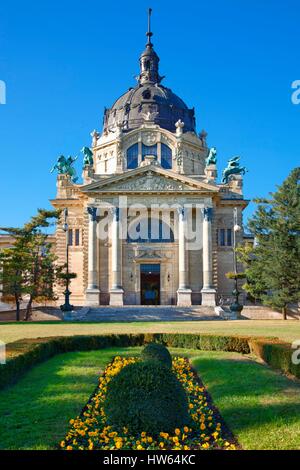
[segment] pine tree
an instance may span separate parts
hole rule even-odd
[[[51,245],[48,240],[48,235],[41,230],[50,226],[53,220],[57,220],[59,213],[58,211],[50,211],[39,209],[37,215],[31,218],[30,222],[26,223],[23,228],[1,228],[13,237],[14,241],[13,247],[3,250],[0,256],[0,280],[4,294],[14,296],[16,307],[16,316],[17,322],[20,318],[20,303],[24,295],[28,295],[28,302],[24,319],[28,320],[31,314],[32,304],[34,300],[54,300],[53,286],[63,268],[55,265],[55,256],[51,249]]]
[[[293,170],[276,192],[270,194],[270,199],[257,199],[258,207],[248,224],[251,231],[254,235],[256,242],[254,247],[240,249],[240,259],[246,266],[247,283],[243,286],[249,294],[263,302],[263,304],[282,311],[284,320],[286,319],[288,304],[299,301],[300,297],[300,184],[300,167]]]

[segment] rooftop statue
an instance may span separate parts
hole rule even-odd
[[[207,166],[212,165],[216,165],[217,161],[216,154],[217,156],[217,149],[214,147],[212,147],[209,151],[209,153],[205,161],[206,165]]]
[[[244,175],[248,170],[244,167],[240,167],[239,162],[240,158],[241,157],[237,156],[232,158],[228,161],[227,167],[223,170],[222,177],[222,183],[226,183],[225,184],[229,182],[229,177],[234,174],[240,175],[242,174]]]
[[[58,174],[63,174],[68,175],[73,183],[76,183],[78,179],[75,168],[73,166],[74,163],[77,159],[77,157],[68,156],[67,159],[65,156],[61,155],[62,156],[59,156],[56,163],[52,168],[50,172],[52,173],[55,170],[57,170]]]
[[[83,161],[83,166],[89,165],[93,165],[93,153],[90,149],[89,147],[84,146],[81,150],[84,156]]]

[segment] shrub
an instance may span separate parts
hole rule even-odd
[[[123,369],[110,381],[108,385],[106,398],[104,404],[104,411],[107,418],[107,423],[120,431],[125,426],[132,434],[146,432],[155,435],[162,431],[172,433],[175,428],[190,424],[190,419],[188,413],[188,402],[186,394],[183,387],[171,370],[155,361],[153,362],[138,362],[127,366]]]
[[[284,343],[277,338],[258,338],[239,336],[226,336],[210,334],[185,334],[181,333],[173,334],[158,333],[148,334],[92,335],[27,339],[20,340],[7,344],[7,363],[0,366],[0,389],[16,381],[33,366],[48,359],[57,354],[74,351],[95,350],[115,346],[120,347],[141,346],[150,342],[159,342],[169,347],[205,350],[212,350],[229,351],[247,354],[251,351],[266,362],[272,367],[288,372],[300,378],[300,365],[292,364],[291,359],[293,351],[288,343]]]
[[[251,352],[260,358],[274,369],[279,369],[285,373],[289,373],[294,375],[298,378],[300,378],[300,364],[293,364],[292,360],[292,356],[295,350],[291,348],[290,344],[274,339],[269,339],[267,338],[263,340],[261,339],[253,339],[249,341]]]
[[[172,368],[172,359],[171,355],[166,347],[162,344],[158,343],[152,343],[154,342],[147,344],[142,351],[141,356],[144,361],[156,361],[163,364],[164,365],[169,368]]]

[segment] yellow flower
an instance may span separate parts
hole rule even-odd
[[[189,429],[186,425],[184,428],[184,432],[187,433],[189,432]]]
[[[144,449],[142,445],[138,445],[137,448],[137,450],[144,450]]]
[[[122,448],[123,444],[121,440],[120,440],[116,442],[116,448],[118,449]]]
[[[72,446],[68,446],[67,445],[66,450],[70,451],[68,450],[73,450]]]
[[[179,428],[176,428],[175,431],[175,433],[177,436],[180,435],[181,432]]]
[[[60,445],[63,449],[65,446],[65,441],[61,441]]]
[[[205,430],[206,428],[205,424],[203,423],[201,423],[200,428],[201,430]]]

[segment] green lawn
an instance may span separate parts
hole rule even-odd
[[[244,449],[300,449],[300,385],[253,361],[249,358],[235,353],[183,350],[170,350],[174,353],[187,355],[193,358],[194,364],[230,428],[237,436]],[[111,348],[106,350],[68,353],[57,356],[31,370],[16,384],[0,392],[0,406],[1,426],[0,449],[51,449],[63,438],[70,419],[78,414],[94,390],[100,372],[115,354],[138,354],[139,348],[121,349]]]
[[[300,338],[300,321],[296,320],[285,321],[279,320],[241,320],[239,321],[202,321],[172,322],[147,322],[115,323],[64,323],[60,322],[36,323],[0,323],[0,340],[8,343],[19,339],[50,336],[66,336],[80,334],[86,335],[91,334],[126,333],[140,333],[155,332],[160,333],[169,332],[233,334],[264,336],[276,336],[289,342]]]

